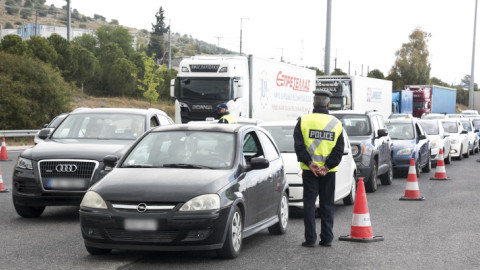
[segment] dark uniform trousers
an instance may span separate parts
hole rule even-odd
[[[334,209],[335,187],[335,172],[330,172],[323,176],[316,177],[310,170],[303,170],[302,178],[303,182],[303,194],[304,214],[305,236],[306,243],[315,243],[317,239],[316,234],[316,228],[315,215],[316,207],[315,205],[317,196],[319,196],[319,215],[321,219],[321,229],[320,240],[327,243],[332,242],[333,238]]]

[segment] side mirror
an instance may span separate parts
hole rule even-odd
[[[449,137],[451,135],[449,134],[444,134],[444,137]]]
[[[462,129],[461,134],[468,134],[468,131],[467,130],[463,130]]]
[[[106,167],[105,170],[112,170],[114,166],[115,167],[118,160],[118,157],[114,155],[109,155],[105,157],[103,161]]]
[[[480,130],[479,129],[475,129],[474,133],[475,132],[476,133],[480,132]]]
[[[426,135],[419,135],[418,139],[421,140],[423,140],[427,139]]]
[[[175,97],[175,79],[171,79],[170,84],[170,95],[171,97]]]
[[[47,138],[48,138],[49,134],[50,136],[51,129],[49,128],[44,128],[42,129],[41,129],[38,135],[39,138],[43,140]]]
[[[383,137],[388,135],[388,130],[386,129],[379,129],[378,132],[378,137]]]
[[[252,158],[250,161],[250,168],[251,170],[264,169],[269,167],[269,162],[267,159],[263,158]]]

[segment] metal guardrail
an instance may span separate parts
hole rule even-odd
[[[0,137],[23,137],[34,136],[40,131],[38,130],[0,130]]]

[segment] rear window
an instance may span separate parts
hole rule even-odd
[[[367,136],[371,134],[371,128],[370,121],[368,117],[364,115],[352,115],[338,114],[333,115],[342,122],[343,128],[347,133],[349,137],[354,136]]]
[[[412,123],[387,123],[386,126],[390,135],[391,139],[406,140],[410,140],[414,139],[415,133]]]
[[[281,153],[293,153],[295,152],[294,147],[294,141],[293,136],[294,130],[294,126],[263,126],[263,128],[269,132],[275,141]]]
[[[443,122],[442,125],[445,131],[445,132],[450,133],[458,133],[458,131],[457,124],[454,122]]]
[[[439,133],[439,129],[438,122],[430,121],[432,122],[428,121],[430,122],[420,122],[420,124],[424,130],[428,135],[438,135]]]

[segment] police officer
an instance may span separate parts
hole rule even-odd
[[[220,103],[222,104],[217,105],[215,112],[219,118],[218,123],[234,124],[235,123],[235,119],[233,115],[230,114],[228,110],[228,106],[224,103]]]
[[[337,167],[341,160],[344,148],[343,130],[341,122],[336,118],[328,114],[328,110],[330,103],[331,91],[315,90],[313,113],[300,117],[294,130],[294,145],[297,158],[302,168],[304,216],[305,236],[305,240],[301,245],[307,247],[314,247],[317,239],[316,230],[315,214],[316,208],[316,198],[319,197],[319,213],[321,220],[321,229],[319,245],[329,247],[333,239],[334,206],[335,184],[335,173],[338,169]]]

